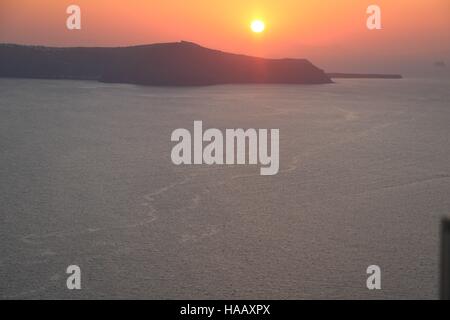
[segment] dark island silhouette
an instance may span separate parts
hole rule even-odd
[[[337,78],[352,79],[402,79],[403,77],[402,75],[398,74],[369,74],[349,73],[327,73],[328,76],[333,79]]]
[[[228,53],[203,47],[193,43],[183,41],[175,43],[167,43],[128,47],[106,48],[61,48],[37,46],[27,46],[8,44],[0,45],[0,77],[52,79],[96,80],[109,83],[123,83],[160,86],[197,86],[223,84],[275,83],[280,84],[321,84],[332,83],[330,77],[323,71],[305,59],[268,59]]]

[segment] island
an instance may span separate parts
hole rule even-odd
[[[126,47],[106,48],[98,47],[89,48],[85,47],[61,48],[38,46],[27,46],[11,44],[0,44],[0,77],[19,78],[57,79],[97,80],[108,83],[121,83],[160,86],[199,86],[223,84],[323,84],[332,83],[331,78],[322,70],[305,59],[268,59],[224,52],[203,47],[192,42],[180,41],[182,42],[156,44]]]
[[[398,74],[369,74],[349,73],[327,73],[328,76],[333,79],[339,78],[350,79],[402,79],[403,77],[402,75]]]

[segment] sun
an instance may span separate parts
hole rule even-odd
[[[261,20],[253,20],[251,23],[251,30],[255,33],[262,33],[265,29],[265,23]]]

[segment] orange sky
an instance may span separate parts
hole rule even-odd
[[[62,46],[110,46],[188,40],[210,47],[228,51],[270,57],[306,57],[322,66],[336,70],[360,65],[374,64],[379,69],[384,65],[389,66],[399,62],[414,62],[421,61],[432,64],[436,60],[447,60],[450,56],[450,0],[279,0],[275,1],[237,0],[216,1],[212,0],[69,0],[0,0],[0,42]],[[369,31],[366,27],[366,7],[371,4],[381,5],[383,31]],[[66,9],[69,4],[78,4],[82,10],[82,31],[68,31],[65,26],[67,16]],[[253,18],[262,18],[268,27],[264,34],[256,35],[250,32],[249,25]]]

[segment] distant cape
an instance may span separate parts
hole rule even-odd
[[[26,46],[10,44],[0,44],[0,77],[52,79],[64,79],[95,80],[111,83],[123,83],[162,86],[197,86],[223,84],[249,84],[253,83],[292,84],[324,84],[333,82],[329,76],[322,70],[305,59],[268,59],[228,53],[203,47],[193,43],[182,41],[182,42],[111,48],[88,48],[84,47],[68,48],[61,48],[37,46]]]
[[[403,77],[402,75],[398,74],[370,74],[350,73],[327,73],[328,76],[333,79],[339,78],[356,79],[402,79]]]

